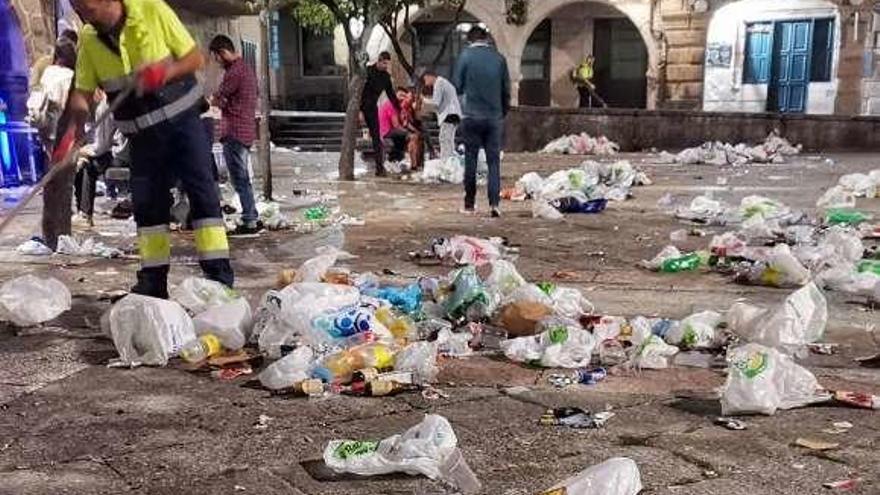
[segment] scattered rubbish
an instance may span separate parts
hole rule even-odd
[[[414,177],[417,181],[425,183],[438,183],[461,184],[464,180],[464,165],[461,158],[457,156],[453,156],[445,159],[440,159],[426,160],[422,172],[414,175]]]
[[[583,329],[578,322],[563,318],[551,317],[541,321],[538,325],[539,334],[533,336],[521,337],[502,342],[502,348],[506,356],[513,361],[537,364],[544,367],[581,368],[589,365],[596,342],[595,337],[589,332]]]
[[[469,236],[454,236],[449,238],[438,239],[433,242],[433,252],[439,259],[449,259],[460,265],[469,265],[480,266],[501,259],[504,253],[504,239],[498,238],[483,239]]]
[[[263,430],[268,429],[269,423],[275,419],[271,417],[264,414],[260,414],[254,426],[254,428],[258,430]]]
[[[590,155],[609,156],[617,154],[620,148],[618,144],[603,136],[595,138],[584,132],[584,133],[565,136],[556,139],[547,144],[540,152],[545,153],[580,155]]]
[[[541,493],[541,495],[636,495],[643,490],[640,473],[637,465],[632,459],[619,457],[610,459],[602,463],[591,467]]]
[[[685,149],[677,155],[666,153],[661,154],[661,161],[668,163],[676,163],[686,165],[702,164],[722,166],[741,166],[753,163],[785,163],[786,158],[800,153],[802,149],[801,145],[794,146],[775,132],[769,135],[763,143],[751,147],[742,143],[735,145],[719,142],[707,142],[699,147]]]
[[[33,237],[32,238],[24,242],[17,247],[15,251],[20,254],[32,256],[47,256],[53,254],[53,252],[45,243],[41,237]]]
[[[833,397],[835,401],[841,404],[864,409],[880,409],[880,396],[870,394],[861,392],[845,391],[835,391]]]
[[[413,475],[421,474],[431,479],[439,479],[455,487],[465,495],[477,493],[482,486],[457,447],[457,438],[450,424],[444,417],[436,415],[426,415],[423,421],[400,435],[394,435],[381,441],[335,440],[329,443],[324,452],[324,462],[335,472],[370,476],[398,472],[402,472]]]
[[[119,249],[110,247],[91,238],[80,241],[71,236],[65,235],[58,236],[56,253],[60,254],[74,256],[92,256],[104,258],[114,258],[122,256],[123,252]]]
[[[175,302],[134,294],[130,294],[119,301],[110,310],[108,319],[109,333],[119,354],[119,359],[111,361],[110,366],[121,366],[134,367],[142,365],[165,366],[170,358],[177,356],[185,344],[197,340],[192,320],[181,305]]]
[[[820,355],[832,355],[837,353],[840,347],[840,344],[830,343],[810,343],[806,346],[812,353]]]
[[[831,450],[839,448],[840,444],[832,442],[827,442],[819,440],[806,438],[799,438],[795,440],[795,445],[806,448],[810,450],[817,451],[824,451]]]
[[[548,409],[540,418],[540,424],[548,426],[563,426],[575,429],[596,429],[601,428],[616,414],[608,411],[595,413],[576,407],[559,407],[561,408]]]
[[[575,384],[594,385],[604,380],[607,376],[607,370],[603,367],[579,369],[570,374],[551,374],[548,378],[548,382],[555,387],[560,388]]]
[[[727,357],[729,368],[727,381],[723,389],[721,401],[723,415],[754,413],[772,415],[779,409],[790,409],[827,401],[832,397],[820,387],[814,375],[805,368],[795,363],[792,358],[774,349],[753,343],[749,343],[729,350]]]
[[[828,434],[835,435],[845,433],[850,431],[854,426],[852,423],[844,421],[840,422],[833,422],[831,428],[827,428],[822,430],[823,432]]]
[[[714,420],[715,424],[722,426],[729,430],[738,431],[747,430],[747,424],[743,421],[734,418],[726,417],[719,417]]]
[[[748,341],[776,348],[790,354],[800,353],[808,344],[816,342],[823,337],[828,317],[827,300],[813,282],[806,286],[790,295],[780,306],[770,309],[763,309],[743,303],[735,303],[728,312],[727,319],[729,330]]]
[[[34,275],[25,275],[7,281],[0,286],[0,319],[11,322],[20,327],[29,327],[52,320],[71,308],[72,298],[71,293],[63,283],[53,278],[41,278]]]
[[[822,484],[823,487],[828,489],[845,490],[850,490],[854,489],[861,483],[862,479],[860,478],[853,478],[849,479],[831,482],[826,482]]]
[[[218,282],[198,277],[189,277],[170,290],[170,297],[194,314],[200,314],[212,307],[225,305],[234,301],[240,297],[234,290]]]

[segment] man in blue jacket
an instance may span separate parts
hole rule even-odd
[[[510,107],[510,79],[506,61],[490,43],[488,31],[476,25],[468,33],[469,47],[463,51],[457,62],[454,73],[454,82],[461,99],[464,117],[461,130],[465,146],[465,201],[463,213],[473,215],[475,211],[476,181],[476,172],[478,155],[481,148],[485,150],[489,173],[488,190],[491,217],[500,217],[500,155],[505,117]]]

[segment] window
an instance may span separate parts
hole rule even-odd
[[[813,39],[811,59],[811,82],[831,82],[831,77],[833,54],[834,32],[833,19],[816,19],[813,25]]]
[[[335,61],[334,44],[334,36],[332,33],[326,34],[315,34],[306,29],[302,29],[302,70],[304,76],[333,76],[341,74]]]
[[[747,25],[746,30],[746,39],[745,56],[743,78],[743,83],[748,84],[759,84],[768,83],[770,79],[771,58],[773,39],[773,23],[757,23]]]
[[[528,40],[523,52],[521,63],[521,69],[523,80],[540,80],[549,79],[549,69],[551,34],[551,24],[549,19],[545,19],[542,23],[537,26]]]
[[[250,67],[255,74],[257,73],[257,61],[256,59],[258,50],[257,48],[257,44],[251,41],[241,38],[241,44],[242,58],[246,64]]]

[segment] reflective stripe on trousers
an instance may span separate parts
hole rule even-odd
[[[229,257],[229,249],[225,225],[222,219],[218,218],[209,218],[199,220],[194,222],[196,249],[201,260],[224,259]]]
[[[138,245],[141,262],[142,267],[156,267],[170,264],[171,242],[168,224],[138,228]]]

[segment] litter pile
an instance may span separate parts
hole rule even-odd
[[[545,179],[535,172],[526,173],[516,183],[514,188],[503,191],[503,197],[520,202],[531,198],[534,216],[552,220],[562,218],[563,213],[598,213],[604,210],[609,201],[625,201],[631,194],[631,187],[651,184],[651,181],[643,171],[633,167],[629,161],[624,160],[613,163],[600,163],[588,160],[582,163],[579,167],[557,171]]]
[[[404,178],[412,181],[424,183],[439,183],[460,184],[464,183],[465,161],[463,149],[459,149],[456,154],[445,159],[433,159],[425,161],[423,169],[419,172],[415,172],[409,176]],[[488,174],[488,164],[486,158],[485,150],[480,149],[477,160],[477,171],[478,181],[482,182]],[[503,161],[504,155],[502,151],[501,158]]]
[[[604,136],[594,138],[585,132],[584,133],[565,136],[556,139],[547,144],[540,153],[555,154],[588,155],[609,156],[617,154],[620,149],[619,145]]]
[[[675,155],[665,152],[661,153],[660,159],[661,163],[676,163],[685,165],[700,164],[723,166],[740,166],[755,163],[772,163],[776,164],[785,163],[786,157],[797,155],[803,150],[801,145],[795,146],[774,131],[767,137],[763,143],[753,146],[742,143],[735,145],[719,142],[707,142],[700,146],[686,149]]]

